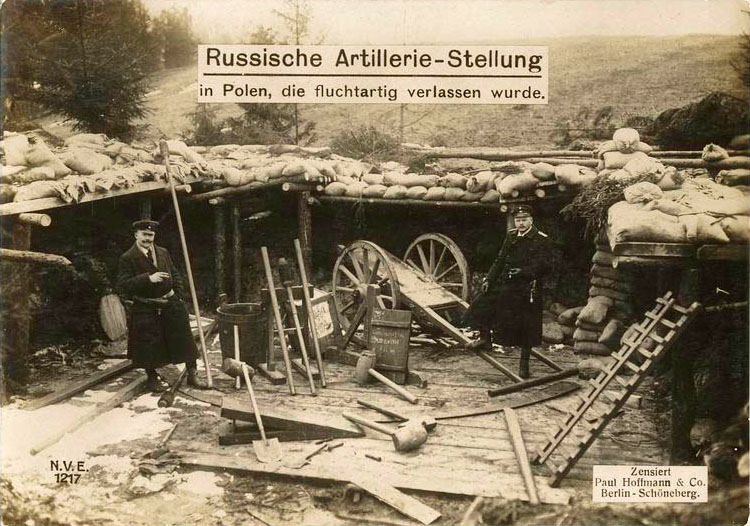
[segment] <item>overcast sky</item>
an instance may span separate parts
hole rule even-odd
[[[312,34],[324,34],[326,44],[444,44],[513,39],[591,35],[632,35],[739,34],[747,29],[749,17],[742,10],[748,10],[748,0],[577,0],[553,1],[531,0],[359,0],[307,0],[312,9]],[[282,29],[272,10],[285,8],[283,0],[143,0],[153,14],[172,6],[187,7],[191,12],[195,29],[206,43],[217,43],[222,36],[239,38],[261,24]]]

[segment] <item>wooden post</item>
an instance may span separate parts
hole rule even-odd
[[[17,216],[18,222],[33,225],[46,227],[51,225],[52,220],[50,216],[46,214],[36,213],[22,213]]]
[[[214,261],[217,298],[225,293],[225,284],[226,276],[225,265],[226,243],[226,220],[225,207],[220,205],[214,207]]]
[[[690,431],[695,419],[696,396],[693,375],[693,346],[700,346],[703,338],[698,335],[703,332],[693,328],[690,332],[695,341],[671,348],[670,355],[672,370],[671,401],[671,439],[670,462],[675,463],[691,460],[695,458],[690,439]],[[688,306],[699,299],[700,277],[700,270],[695,267],[685,267],[682,272],[680,286],[677,301],[681,306]],[[682,339],[687,342],[688,338]]]
[[[233,259],[233,289],[235,302],[241,302],[241,290],[242,276],[241,272],[242,266],[242,240],[240,228],[240,209],[236,202],[231,205],[232,233]]]
[[[28,366],[27,361],[29,353],[30,313],[29,289],[30,285],[30,267],[28,263],[0,263],[0,279],[3,291],[1,299],[2,311],[0,322],[2,329],[2,350],[0,355],[4,372],[3,391],[9,387],[7,380],[24,384],[28,377]],[[9,220],[3,231],[2,241],[11,249],[28,251],[31,243],[31,225]]]
[[[302,250],[306,271],[308,276],[312,277],[312,218],[311,207],[307,200],[311,197],[310,191],[297,192],[298,224],[298,237]]]

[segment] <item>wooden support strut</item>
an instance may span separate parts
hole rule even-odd
[[[530,467],[528,456],[518,420],[513,409],[509,408],[504,411],[504,414],[518,464],[529,496],[529,500],[531,504],[539,504],[540,500]]]
[[[30,263],[46,265],[67,267],[73,264],[63,256],[31,251],[7,249],[3,248],[0,251],[0,259],[11,262]]]
[[[50,216],[46,214],[36,213],[22,213],[17,216],[17,220],[22,223],[39,226],[46,227],[51,226],[52,220]]]

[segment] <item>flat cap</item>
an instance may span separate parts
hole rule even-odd
[[[142,230],[146,230],[156,232],[157,228],[158,228],[159,224],[158,222],[153,220],[144,219],[142,220],[136,221],[132,223],[132,226],[135,231]]]
[[[518,205],[515,209],[513,213],[513,217],[533,217],[533,210],[531,206],[527,205]]]

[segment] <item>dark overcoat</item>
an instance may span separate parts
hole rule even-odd
[[[119,293],[124,297],[133,301],[128,322],[128,356],[134,363],[136,367],[155,368],[171,363],[189,362],[197,358],[198,352],[190,327],[188,313],[184,301],[179,276],[168,252],[165,248],[154,245],[157,263],[156,267],[135,244],[120,257],[117,284]],[[152,283],[149,279],[149,275],[158,271],[167,272],[171,278],[159,283]],[[173,290],[174,294],[166,299],[159,299]]]
[[[466,324],[476,329],[491,329],[495,331],[493,339],[496,343],[506,346],[532,346],[541,344],[542,328],[542,301],[543,279],[551,269],[552,244],[547,236],[533,226],[525,235],[519,235],[517,229],[509,229],[502,247],[487,275],[488,290],[477,296],[466,313],[464,320]],[[511,273],[511,269],[518,269],[515,273]]]

